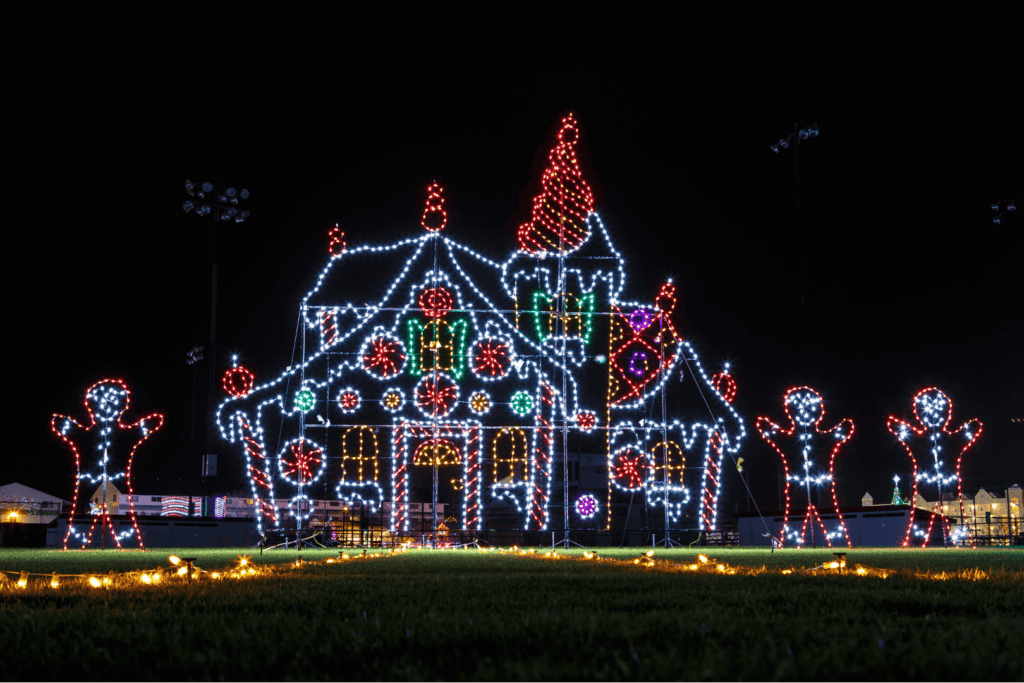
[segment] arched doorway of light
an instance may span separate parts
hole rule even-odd
[[[423,442],[414,450],[412,465],[430,469],[431,521],[429,537],[431,544],[436,547],[442,523],[445,531],[452,527],[452,520],[457,519],[456,512],[465,485],[464,480],[463,454],[457,444],[448,438],[434,437]],[[422,478],[414,474],[413,488],[422,505],[426,487],[422,483]],[[438,515],[440,505],[446,514]],[[421,520],[426,516],[421,512]]]

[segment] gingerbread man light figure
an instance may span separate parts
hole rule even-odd
[[[103,379],[87,389],[84,403],[89,419],[84,425],[67,416],[54,414],[51,421],[51,430],[68,445],[75,459],[76,473],[73,500],[63,547],[66,551],[72,535],[81,543],[82,550],[90,544],[97,522],[101,523],[101,541],[105,548],[105,531],[108,527],[117,547],[122,550],[121,540],[134,534],[139,544],[140,549],[144,548],[135,513],[132,479],[132,463],[138,447],[163,426],[164,416],[155,413],[145,417],[132,424],[125,424],[122,419],[130,404],[130,391],[121,379]],[[132,529],[119,534],[113,527],[107,507],[107,485],[118,480],[124,480],[129,496],[129,513]],[[103,501],[95,513],[87,532],[76,529],[74,522],[82,483],[99,484],[103,489]],[[119,471],[113,453],[115,438],[123,434],[130,438],[131,443],[123,470]],[[83,458],[86,453],[94,453],[95,459],[90,458],[83,472]],[[92,443],[82,445],[83,439]]]
[[[952,402],[946,394],[937,388],[931,387],[918,392],[911,403],[916,425],[890,415],[886,426],[904,448],[911,459],[913,468],[911,480],[911,504],[915,504],[920,484],[933,487],[937,495],[929,520],[927,532],[915,525],[914,515],[910,516],[903,546],[909,546],[912,536],[923,537],[922,548],[928,545],[937,515],[942,521],[944,544],[954,543],[962,539],[964,532],[969,537],[971,532],[964,524],[962,532],[953,533],[943,512],[942,494],[955,486],[960,507],[960,518],[964,519],[962,484],[960,473],[964,455],[976,442],[982,432],[982,422],[974,417],[952,432],[949,428],[953,409]],[[942,455],[944,441],[951,437],[959,437],[964,441],[957,458],[954,471],[950,471]],[[927,441],[932,460],[929,467],[924,455],[919,453],[924,462],[920,462],[910,444],[915,439]]]
[[[806,544],[808,523],[814,516],[830,547],[833,539],[845,538],[847,545],[852,547],[847,529],[838,505],[834,475],[835,462],[841,449],[854,434],[854,422],[846,417],[830,429],[822,430],[821,425],[825,412],[822,396],[810,387],[790,388],[784,396],[784,410],[791,425],[787,430],[765,417],[757,417],[757,428],[762,437],[782,459],[786,474],[785,495],[785,509],[781,534],[783,543],[791,541],[798,547]],[[813,500],[812,488],[826,483],[830,485],[833,503],[838,519],[838,525],[829,532]],[[807,501],[803,524],[799,531],[790,527],[790,512],[793,494],[797,491],[805,492]],[[823,471],[812,455],[821,448],[814,442],[820,437],[830,437],[832,442],[827,471]],[[789,460],[775,440],[779,435],[794,438],[799,446],[799,457]],[[812,543],[815,529],[811,526]]]

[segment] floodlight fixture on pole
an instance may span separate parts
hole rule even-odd
[[[207,194],[212,194],[216,203],[196,202],[190,199],[184,201],[182,207],[185,213],[189,213],[194,209],[197,216],[210,215],[216,219],[225,220],[233,220],[239,223],[243,222],[249,218],[251,212],[237,208],[239,201],[248,199],[250,194],[247,189],[237,190],[233,187],[220,187],[208,182],[197,185],[186,179],[185,184],[185,190],[189,197],[205,199]]]
[[[1005,215],[999,210],[1006,212],[1006,217],[1011,217],[1020,214],[1016,214],[1017,209],[1016,204],[1016,200],[1012,199],[1010,200],[1000,200],[992,203],[990,207],[996,214],[992,219],[993,224],[1000,225]]]
[[[796,147],[802,141],[812,137],[816,137],[820,134],[816,123],[804,128],[799,128],[794,124],[794,132],[788,136],[769,146],[770,150],[775,153],[779,153],[780,149],[788,149],[791,143],[795,143]]]

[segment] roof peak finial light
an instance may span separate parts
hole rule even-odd
[[[427,191],[426,205],[421,220],[421,225],[426,231],[438,233],[445,228],[447,223],[447,213],[444,207],[443,187],[435,180],[428,186]]]
[[[570,113],[562,119],[556,142],[548,156],[548,162],[541,179],[541,191],[534,197],[531,219],[518,228],[518,240],[520,248],[528,253],[539,254],[546,252],[569,253],[577,250],[589,238],[591,231],[586,219],[594,209],[594,198],[590,187],[582,176],[575,149],[579,139],[579,127],[574,116]]]

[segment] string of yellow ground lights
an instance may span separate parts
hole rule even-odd
[[[975,568],[952,571],[919,571],[872,567],[848,561],[845,553],[834,553],[835,559],[809,568],[780,568],[736,566],[700,553],[693,562],[680,562],[656,558],[654,551],[648,551],[634,558],[616,559],[599,556],[599,552],[587,550],[580,554],[560,554],[554,550],[514,547],[510,548],[476,548],[475,553],[519,557],[532,560],[589,563],[598,562],[624,569],[643,568],[668,573],[691,573],[709,575],[734,575],[746,577],[764,575],[798,576],[802,575],[871,577],[883,579],[901,577],[928,580],[963,580],[976,581],[996,578],[994,573]],[[57,590],[63,585],[83,584],[99,589],[121,588],[167,584],[204,580],[208,583],[257,577],[283,577],[309,566],[355,563],[398,556],[411,552],[416,549],[405,546],[376,553],[349,554],[342,551],[337,558],[305,560],[299,556],[292,562],[269,565],[252,563],[249,555],[239,555],[229,569],[204,570],[192,561],[174,556],[168,556],[169,567],[125,572],[66,574],[0,570],[0,591],[27,589],[33,576],[49,580],[48,587]],[[1024,580],[1024,574],[1011,571],[1010,576],[1016,580]],[[442,550],[419,549],[419,552],[454,552],[450,549]],[[35,581],[37,588],[44,581]],[[12,581],[8,575],[17,577]]]

